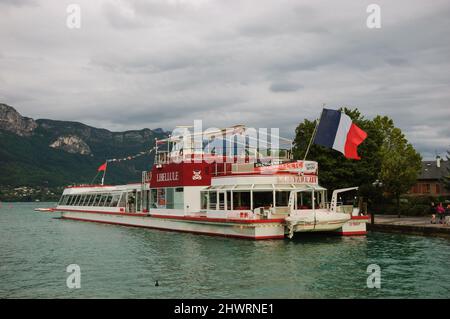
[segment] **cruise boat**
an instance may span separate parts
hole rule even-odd
[[[326,232],[341,235],[365,235],[369,217],[360,213],[359,208],[341,203],[340,198],[344,192],[355,191],[357,187],[333,191],[329,203],[327,190],[319,185],[318,162],[292,159],[292,150],[279,150],[275,156],[271,154],[263,156],[257,152],[251,153],[246,149],[239,154],[234,146],[234,153],[211,150],[211,141],[204,147],[195,147],[195,134],[188,132],[181,135],[173,135],[163,140],[156,140],[154,165],[150,170],[142,173],[142,179],[139,183],[123,185],[79,185],[66,187],[59,202],[51,211],[60,212],[63,219],[158,229],[162,230],[251,239],[276,239],[291,238],[298,232]],[[225,145],[219,137],[228,135],[227,128],[205,135],[217,145]],[[246,128],[239,126],[241,132]]]

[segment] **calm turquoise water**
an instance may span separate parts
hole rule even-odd
[[[294,240],[254,241],[222,238],[56,219],[54,214],[33,212],[34,207],[45,207],[50,204],[15,204],[2,203],[0,210],[0,298],[214,298],[365,298],[369,297],[450,298],[450,241],[444,239],[376,233],[354,238],[303,236]],[[81,268],[81,289],[69,289],[66,285],[66,267],[70,264],[78,264]],[[367,266],[374,263],[381,267],[381,289],[370,289],[366,287]],[[160,282],[159,288],[154,286],[155,279]]]

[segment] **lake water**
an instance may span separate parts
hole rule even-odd
[[[0,298],[380,298],[450,298],[450,240],[444,239],[393,234],[371,233],[365,237],[298,236],[292,240],[251,241],[110,225],[63,220],[55,218],[57,214],[33,212],[34,207],[48,207],[52,204],[36,203],[1,203],[0,212]],[[78,264],[81,269],[81,289],[69,289],[66,285],[67,274],[66,267],[70,264]],[[374,263],[381,267],[381,289],[367,289],[367,266]],[[155,280],[159,281],[159,286],[155,287]]]

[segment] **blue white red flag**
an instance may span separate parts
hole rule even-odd
[[[319,124],[317,128],[314,143],[320,145],[337,150],[343,154],[346,158],[359,160],[360,158],[357,152],[357,147],[367,138],[367,133],[354,124],[349,116],[344,113],[337,110],[323,109]]]

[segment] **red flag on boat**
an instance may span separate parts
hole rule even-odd
[[[106,171],[107,165],[106,161],[104,164],[103,164],[99,167],[98,168],[98,172],[102,171]]]

